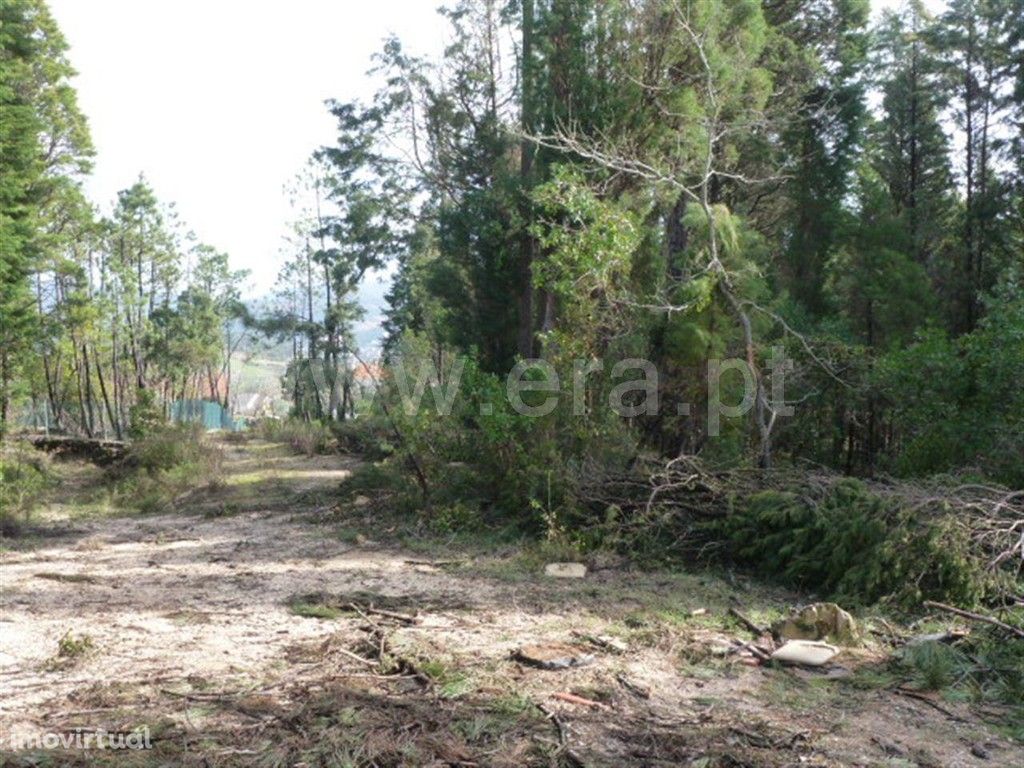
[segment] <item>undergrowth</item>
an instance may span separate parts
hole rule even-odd
[[[223,449],[206,439],[204,431],[197,424],[156,427],[131,443],[126,460],[111,470],[112,492],[115,503],[121,507],[144,513],[164,512],[179,498],[193,491],[217,485],[222,480],[223,464]]]
[[[16,536],[41,501],[43,492],[53,484],[53,477],[50,469],[48,456],[30,447],[20,444],[5,444],[0,451],[0,536]]]
[[[261,439],[286,444],[294,453],[311,457],[320,454],[335,452],[337,448],[337,441],[329,427],[319,422],[294,419],[285,419],[267,418],[254,423],[254,430]]]
[[[882,665],[860,669],[850,683],[856,687],[872,688],[902,686],[918,691],[938,693],[950,701],[961,701],[974,705],[992,705],[1006,709],[1001,713],[993,713],[997,724],[1012,738],[1024,742],[1024,642],[1008,639],[1001,630],[985,627],[953,644],[932,640],[907,644]]]

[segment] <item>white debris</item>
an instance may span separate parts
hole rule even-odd
[[[551,563],[545,566],[545,575],[558,578],[585,578],[587,571],[586,566],[580,563]]]
[[[790,640],[770,655],[772,659],[785,663],[812,666],[824,666],[840,652],[839,648],[823,642],[803,640]]]

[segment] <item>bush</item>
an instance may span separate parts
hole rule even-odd
[[[335,452],[337,443],[330,428],[319,422],[307,422],[296,419],[270,419],[261,420],[255,424],[256,433],[264,440],[287,444],[296,454],[311,456]]]
[[[356,454],[371,461],[379,461],[392,455],[395,450],[395,435],[391,424],[382,415],[370,413],[355,419],[332,423],[331,428],[340,451]]]
[[[0,454],[0,533],[5,536],[17,535],[20,530],[21,522],[27,519],[40,502],[43,491],[53,482],[48,467],[48,456],[27,447],[20,445],[5,447]]]
[[[422,507],[422,496],[410,473],[404,468],[392,462],[365,463],[356,469],[342,485],[343,498],[349,500],[361,495],[386,498],[389,510],[399,514],[413,514]]]
[[[167,470],[187,464],[196,464],[206,459],[218,457],[220,452],[203,441],[201,428],[196,425],[175,425],[151,431],[147,436],[133,442],[129,448],[128,461],[134,465],[151,473]]]
[[[894,427],[900,437],[900,450],[891,468],[905,477],[969,468],[1016,489],[1024,486],[1024,398],[1024,291],[1009,278],[988,301],[988,312],[975,330],[954,340],[937,331],[925,333],[915,344],[880,358],[874,375],[876,388],[890,400]]]
[[[926,598],[972,605],[995,589],[995,577],[987,570],[984,559],[974,553],[961,527],[948,518],[922,519],[896,499],[884,498],[870,492],[863,483],[848,478],[835,481],[818,500],[806,494],[772,490],[759,492],[735,500],[730,515],[706,525],[713,537],[722,539],[731,558],[794,585],[842,601],[865,604],[885,598],[914,603]]]
[[[137,401],[130,407],[129,416],[128,436],[132,439],[140,439],[163,428],[166,423],[161,410],[157,403],[155,394],[152,390],[140,389],[137,394]]]
[[[112,471],[117,479],[115,495],[125,503],[143,513],[164,511],[180,494],[217,482],[222,474],[223,450],[205,439],[205,432],[197,425],[175,425],[151,429],[147,435],[133,442],[123,463]]]

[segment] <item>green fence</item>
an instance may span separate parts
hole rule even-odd
[[[230,412],[219,403],[211,401],[189,399],[175,401],[171,403],[170,414],[172,421],[176,423],[201,423],[206,430],[214,430],[239,431],[245,428],[244,419],[233,419]]]

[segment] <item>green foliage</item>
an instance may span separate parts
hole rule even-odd
[[[296,598],[289,603],[289,611],[295,615],[307,618],[315,618],[327,620],[335,619],[342,615],[342,611],[317,600],[317,595],[312,596]]]
[[[1024,738],[1021,718],[1024,710],[1024,644],[1007,640],[1005,634],[991,628],[980,628],[969,636],[953,645],[936,641],[930,641],[907,644],[890,665],[892,674],[906,679],[915,687],[929,691],[938,691],[949,697],[964,699],[976,703],[998,704],[1010,707],[1006,720],[1011,723],[1010,734],[1018,740]]]
[[[216,454],[216,450],[204,442],[201,429],[194,424],[160,428],[131,443],[127,461],[150,473],[156,473],[187,464],[196,464]]]
[[[30,448],[5,444],[0,452],[0,531],[4,535],[14,535],[18,533],[21,520],[27,519],[40,502],[42,494],[53,482],[47,467],[46,455]]]
[[[870,167],[862,167],[858,175],[859,219],[843,233],[843,241],[827,264],[826,294],[832,301],[835,314],[843,320],[852,337],[858,342],[874,348],[887,349],[906,342],[914,332],[932,316],[934,300],[925,266],[914,260],[910,240],[882,181]]]
[[[532,231],[548,256],[538,264],[533,274],[535,285],[558,295],[561,315],[558,330],[551,332],[550,342],[564,354],[593,354],[595,350],[594,332],[610,320],[609,304],[626,298],[627,281],[631,267],[631,258],[640,241],[640,225],[633,213],[598,197],[585,182],[582,174],[565,165],[555,170],[552,180],[534,190],[533,198],[538,210],[538,220]]]
[[[601,407],[573,415],[574,399],[566,388],[573,379],[572,368],[557,371],[562,388],[560,392],[526,391],[521,394],[526,407],[538,407],[551,397],[545,414],[518,412],[507,394],[506,378],[484,371],[474,358],[456,359],[449,351],[433,349],[425,338],[407,333],[393,368],[388,370],[377,408],[386,408],[391,434],[381,428],[382,410],[373,421],[358,420],[350,429],[359,430],[362,421],[372,440],[390,439],[386,459],[358,472],[346,485],[350,493],[372,489],[376,481],[404,510],[424,509],[440,528],[454,528],[460,522],[500,519],[534,532],[554,534],[575,507],[574,488],[588,462],[622,464],[633,449],[628,432],[618,416]],[[594,373],[592,396],[609,391],[607,378]],[[526,368],[523,380],[538,382],[547,375],[539,368]],[[418,378],[423,396],[417,407],[414,398]],[[447,363],[438,370],[436,360]]]
[[[331,423],[331,430],[341,451],[358,455],[370,461],[378,461],[391,455],[394,451],[395,434],[387,419],[380,414],[372,412],[360,414],[358,419]]]
[[[95,644],[91,636],[82,634],[76,637],[70,630],[59,639],[57,656],[64,659],[73,659],[86,655],[95,648]]]
[[[974,332],[953,341],[937,330],[922,335],[916,343],[879,359],[876,374],[877,388],[890,400],[894,419],[907,440],[896,458],[893,467],[903,476],[950,471],[958,467],[978,468],[982,474],[1015,487],[1024,487],[1024,434],[1024,353],[1024,291],[1011,274],[989,301],[989,314]]]
[[[130,438],[137,440],[145,438],[165,425],[165,421],[162,412],[157,403],[155,394],[150,390],[138,390],[135,403],[131,407],[129,413],[129,425],[127,433]]]
[[[413,516],[422,511],[423,501],[422,495],[408,467],[393,459],[386,461],[368,462],[358,466],[342,485],[342,495],[344,499],[350,500],[362,495],[373,499],[380,498],[389,510],[393,510],[396,514]]]
[[[316,455],[336,452],[337,445],[331,427],[316,421],[304,421],[297,419],[285,419],[267,418],[259,421],[254,425],[254,429],[261,439],[287,444],[295,453],[311,457]]]
[[[479,510],[463,501],[459,500],[451,504],[433,508],[429,520],[430,529],[435,533],[446,535],[446,534],[470,532],[481,530],[482,522]]]
[[[6,431],[11,401],[17,395],[25,394],[27,374],[34,369],[33,344],[40,329],[33,300],[32,275],[40,267],[47,245],[47,217],[53,213],[52,204],[75,185],[77,177],[88,168],[92,148],[86,123],[77,105],[76,94],[68,82],[74,72],[66,56],[68,46],[44,0],[11,0],[0,5],[0,317],[0,435]]]
[[[222,473],[223,453],[222,449],[206,440],[204,431],[197,425],[161,426],[131,443],[127,457],[122,464],[113,468],[114,495],[125,507],[148,513],[165,511],[178,497],[219,481]]]
[[[729,515],[709,526],[714,535],[722,539],[733,559],[812,592],[847,602],[870,604],[884,598],[916,605],[922,599],[937,599],[971,606],[996,586],[982,558],[974,552],[954,519],[920,520],[913,510],[871,493],[861,482],[843,479],[834,483],[817,499],[791,492],[765,491],[737,499]]]

